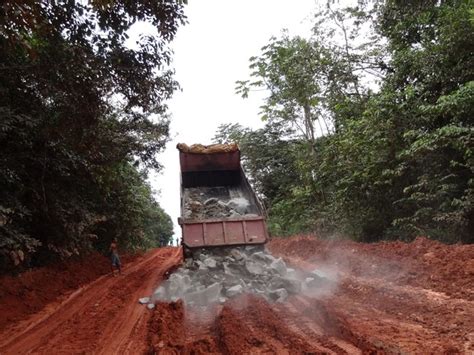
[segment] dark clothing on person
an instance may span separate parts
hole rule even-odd
[[[121,265],[120,259],[117,253],[113,252],[112,253],[111,258],[112,266],[120,267]]]

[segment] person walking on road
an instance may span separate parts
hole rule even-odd
[[[111,261],[112,274],[115,276],[114,270],[114,266],[117,267],[119,274],[121,274],[121,264],[120,259],[118,253],[117,240],[115,237],[110,245]]]

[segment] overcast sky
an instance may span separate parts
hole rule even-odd
[[[153,188],[159,191],[158,199],[161,205],[172,218],[175,228],[175,238],[180,238],[181,232],[176,220],[180,213],[179,167],[178,152],[175,147],[178,142],[183,142],[189,145],[195,143],[210,144],[218,126],[223,123],[237,122],[245,126],[257,128],[262,126],[258,113],[263,93],[253,95],[245,100],[234,93],[235,81],[247,79],[249,75],[249,57],[257,55],[272,35],[278,36],[285,27],[292,34],[297,34],[309,37],[311,32],[311,19],[318,0],[285,1],[281,0],[244,0],[240,1],[190,0],[185,10],[189,23],[179,29],[172,46],[174,53],[174,67],[176,71],[176,77],[182,88],[182,92],[176,92],[169,104],[171,116],[171,140],[168,144],[165,152],[158,158],[165,168],[160,175],[150,175],[150,181]]]

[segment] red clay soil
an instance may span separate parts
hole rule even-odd
[[[159,283],[181,260],[181,249],[168,247],[154,250],[126,264],[122,275],[115,277],[109,274],[101,277],[70,294],[49,304],[43,309],[24,320],[11,325],[0,332],[0,354],[20,354],[32,352],[41,354],[74,353],[145,353],[147,349],[147,322],[149,313],[145,306],[137,304],[138,298],[149,295]]]
[[[295,259],[304,260],[314,265],[337,266],[338,271],[357,276],[385,278],[392,282],[399,284],[414,286],[441,292],[451,297],[474,301],[474,245],[448,245],[419,236],[414,242],[410,243],[399,242],[359,243],[347,240],[323,240],[313,237],[307,237],[303,236],[284,239],[273,239],[269,246],[272,252],[281,255],[288,260]]]
[[[269,246],[273,253],[284,257],[287,262],[308,270],[318,270],[336,280],[335,287],[316,297],[320,305],[323,304],[333,318],[344,319],[346,325],[353,335],[387,352],[446,353],[474,353],[474,267],[474,245],[447,245],[421,237],[411,243],[395,242],[388,242],[365,244],[348,241],[331,241],[310,237],[295,237],[287,239],[274,239]]]
[[[474,278],[472,272],[472,263],[474,259],[474,246],[444,245],[421,237],[409,244],[399,242],[364,244],[347,241],[329,241],[307,236],[273,240],[268,246],[275,255],[280,255],[296,268],[311,271],[316,270],[328,279],[317,292],[292,296],[285,303],[269,304],[259,297],[244,295],[233,299],[222,305],[207,308],[185,307],[182,302],[158,304],[149,323],[148,336],[149,352],[159,354],[202,354],[206,353],[229,354],[310,354],[331,353],[340,354],[397,353],[474,353]]]
[[[219,349],[216,343],[216,339],[205,329],[210,325],[206,320],[206,316],[200,317],[198,323],[192,321],[192,319],[188,319],[183,301],[179,301],[170,303],[158,303],[155,311],[150,319],[148,327],[148,335],[149,353],[178,354],[200,354],[219,353]],[[204,333],[199,336],[191,336],[192,332],[201,332],[204,328]],[[205,312],[212,313],[212,307]],[[199,325],[203,325],[202,329]],[[215,318],[215,313],[212,318]]]
[[[42,310],[0,332],[0,354],[14,354],[31,352],[43,354],[58,353],[211,354],[312,354],[419,353],[474,354],[474,277],[472,271],[474,256],[474,246],[445,245],[422,238],[408,244],[399,242],[364,244],[347,241],[330,241],[309,237],[294,237],[286,239],[276,239],[268,244],[273,253],[282,257],[295,268],[308,272],[315,270],[326,279],[315,292],[293,295],[283,303],[270,304],[257,296],[241,295],[223,304],[204,307],[186,307],[182,302],[158,303],[152,312],[137,303],[138,298],[149,295],[164,277],[180,264],[181,252],[179,248],[167,248],[156,250],[130,263],[123,277],[103,276],[79,289],[65,299],[50,303]]]
[[[181,302],[158,304],[150,321],[148,339],[150,347],[149,352],[155,354],[287,354],[357,353],[377,351],[378,347],[359,338],[347,329],[348,325],[344,321],[327,314],[324,304],[320,303],[315,304],[300,296],[290,298],[287,303],[272,305],[261,298],[249,295],[242,295],[231,300],[224,305],[205,310],[191,307],[186,309]],[[326,329],[322,330],[321,323]],[[298,309],[302,305],[304,309]]]
[[[61,262],[52,266],[33,269],[14,277],[7,275],[0,276],[0,331],[4,329],[5,327],[41,310],[48,304],[54,301],[59,297],[64,295],[86,284],[111,271],[109,259],[98,253],[94,253],[88,255],[81,259],[71,260]],[[121,262],[125,265],[135,259],[139,255],[124,255]]]

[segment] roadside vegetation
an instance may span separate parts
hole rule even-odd
[[[171,219],[155,200],[146,179],[148,169],[161,169],[155,155],[162,150],[168,138],[168,120],[166,102],[178,86],[170,66],[171,54],[167,44],[175,37],[178,26],[185,22],[182,3],[138,1],[99,1],[37,2],[9,0],[2,3],[0,11],[0,270],[5,269],[15,259],[23,258],[33,265],[38,265],[53,259],[79,254],[91,249],[106,250],[112,238],[118,238],[120,246],[132,249],[167,244],[173,234]],[[137,43],[127,44],[129,29],[139,21],[151,22],[157,30],[155,34],[141,37]]]
[[[223,124],[214,137],[217,143],[236,141],[240,144],[246,168],[269,213],[269,224],[272,235],[289,235],[302,232],[339,233],[361,241],[375,241],[385,239],[411,240],[419,234],[445,242],[474,243],[474,127],[474,10],[472,1],[444,1],[404,2],[387,0],[361,2],[356,8],[342,8],[332,2],[316,15],[313,33],[309,38],[292,37],[286,33],[271,39],[261,52],[250,59],[250,79],[237,82],[237,92],[245,98],[255,90],[266,90],[268,94],[261,109],[262,119],[266,123],[262,129],[252,130],[237,124]]]
[[[216,134],[215,142],[238,142],[251,180],[268,209],[271,234],[280,236],[306,232],[332,235],[338,233],[362,241],[389,239],[412,240],[417,234],[450,243],[474,241],[474,158],[473,154],[474,42],[474,8],[471,0],[409,2],[372,0],[359,2],[358,7],[346,8],[331,0],[315,16],[312,36],[295,38],[284,32],[272,40],[250,59],[250,79],[237,82],[237,93],[246,98],[254,89],[268,92],[261,110],[264,127],[254,131],[237,123],[222,125]],[[115,1],[59,2],[6,0],[0,9],[0,270],[5,270],[16,260],[35,265],[92,250],[106,251],[111,239],[117,237],[122,248],[139,249],[168,243],[173,235],[171,219],[157,202],[147,180],[148,169],[161,170],[157,156],[169,138],[169,118],[166,102],[179,87],[174,78],[169,45],[179,27],[185,23],[184,2]],[[129,36],[132,26],[143,21],[153,24],[156,32],[131,43]]]

